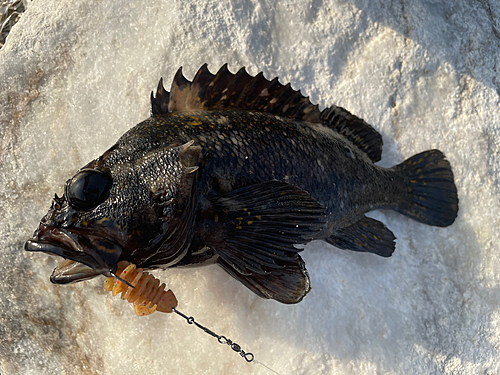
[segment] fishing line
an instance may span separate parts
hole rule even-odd
[[[255,356],[250,352],[246,352],[242,349],[240,345],[225,337],[226,336],[219,335],[211,330],[195,321],[195,319],[191,316],[189,317],[181,312],[175,308],[171,310],[180,316],[185,319],[188,324],[193,324],[202,330],[206,333],[217,339],[219,343],[229,345],[233,351],[235,351],[249,363],[259,364],[275,374],[280,375],[279,373],[259,361],[255,360]]]
[[[253,361],[255,362],[253,363],[258,364],[264,367],[270,371],[275,374],[280,375],[280,374],[266,365],[261,362],[260,362],[256,360]]]

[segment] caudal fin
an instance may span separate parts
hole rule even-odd
[[[410,189],[409,193],[405,196],[403,201],[397,209],[401,213],[423,223],[434,226],[445,227],[451,225],[457,216],[458,208],[458,198],[452,170],[450,164],[445,158],[444,154],[438,150],[429,150],[416,155],[408,159],[395,167],[409,183]]]

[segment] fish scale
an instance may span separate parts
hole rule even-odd
[[[153,125],[148,123],[141,127],[139,131],[125,135],[119,142],[127,143],[129,137],[144,138],[143,134],[149,134],[149,141],[166,144],[179,140],[186,141],[192,139],[199,142],[203,149],[203,158],[208,153],[214,162],[204,168],[198,188],[205,194],[212,195],[222,194],[250,183],[258,183],[272,179],[285,181],[310,192],[313,197],[328,208],[329,219],[335,227],[346,226],[345,222],[348,217],[358,217],[366,212],[369,207],[377,207],[397,204],[403,184],[399,175],[378,167],[371,163],[365,155],[337,135],[330,129],[315,133],[315,129],[305,124],[286,119],[277,120],[274,116],[233,110],[223,111],[198,112],[192,115],[184,114],[179,118],[171,114],[157,120],[154,118],[146,121],[160,123],[159,130],[152,139],[150,130]],[[231,177],[235,182],[229,186],[225,184],[214,186],[210,182],[214,176],[221,178]],[[229,145],[226,141],[236,137],[248,140],[246,145],[234,144]],[[231,119],[223,124],[216,119],[221,117]],[[181,126],[172,125],[181,122],[189,125]],[[192,126],[192,119],[201,123]],[[340,193],[350,191],[348,197]],[[290,142],[300,138],[301,142]]]

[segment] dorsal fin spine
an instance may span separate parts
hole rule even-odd
[[[152,91],[151,93],[152,115],[159,114],[163,114],[168,112],[168,106],[170,99],[170,93],[164,89],[163,83],[163,79],[161,77],[157,87],[156,94],[156,98]]]
[[[189,86],[191,82],[185,78],[182,72],[182,67],[179,67],[174,77],[171,88],[170,95],[169,107],[169,112],[174,112],[176,107],[185,107],[187,103],[186,102],[186,95],[181,94],[185,89],[185,88]]]

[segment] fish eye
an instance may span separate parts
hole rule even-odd
[[[98,170],[83,170],[76,174],[66,185],[65,190],[65,194],[69,204],[74,208],[78,210],[90,210],[96,207],[108,198],[112,183],[110,176]]]

